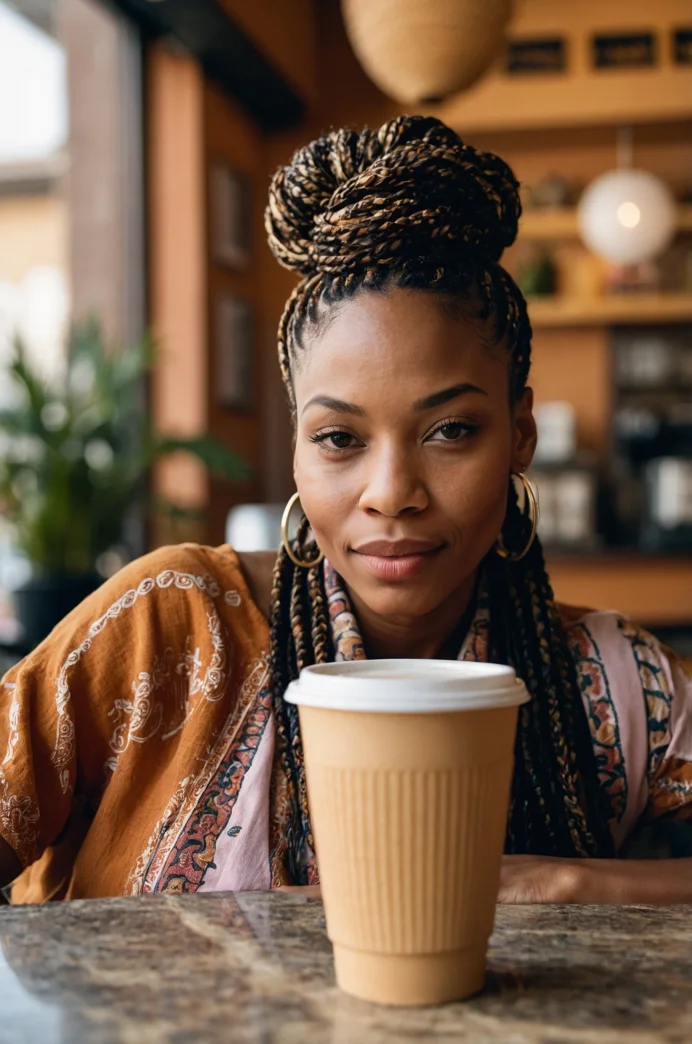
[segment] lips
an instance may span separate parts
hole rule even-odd
[[[417,540],[385,541],[381,540],[368,542],[353,549],[367,572],[379,579],[387,581],[400,581],[413,578],[425,570],[443,549],[443,545],[428,541]]]
[[[410,540],[391,541],[381,540],[368,542],[353,548],[356,553],[371,556],[389,558],[423,554],[440,548],[440,542],[408,539]]]

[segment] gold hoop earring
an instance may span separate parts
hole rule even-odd
[[[495,550],[499,556],[512,562],[519,562],[527,555],[536,537],[540,514],[538,494],[531,483],[526,477],[524,473],[520,473],[516,476],[521,481],[529,507],[529,517],[531,524],[531,532],[526,546],[520,553],[508,551],[503,545],[502,534],[498,537]]]
[[[304,561],[298,558],[294,552],[291,546],[288,534],[288,529],[290,516],[294,506],[299,500],[299,493],[295,492],[289,500],[284,510],[281,523],[281,534],[283,546],[287,554],[293,563],[299,567],[304,568],[311,568],[319,564],[324,559],[324,552],[320,550],[319,555],[314,560]]]

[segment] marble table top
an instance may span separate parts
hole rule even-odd
[[[150,1044],[197,1044],[235,1042],[258,1044],[385,1044],[428,1040],[556,1044],[692,1042],[692,907],[499,907],[485,991],[467,1002],[427,1009],[390,1009],[352,999],[335,988],[330,944],[326,939],[322,903],[290,894],[242,894],[141,897],[0,908],[0,1044]]]

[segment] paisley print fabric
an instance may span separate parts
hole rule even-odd
[[[11,670],[0,687],[0,834],[16,852],[26,870],[12,888],[13,901],[205,889],[257,889],[283,883],[282,869],[270,859],[283,821],[285,785],[275,763],[268,625],[249,593],[237,555],[227,546],[211,548],[188,544],[158,550],[125,568],[75,610],[36,651]],[[575,660],[602,786],[611,806],[610,826],[618,849],[644,855],[636,841],[656,827],[675,826],[675,844],[692,836],[692,680],[688,669],[655,638],[616,613],[562,607],[562,618]],[[358,623],[339,575],[325,562],[325,579],[336,659],[362,659],[366,654]],[[481,587],[475,614],[459,657],[482,662],[487,657],[490,618]]]

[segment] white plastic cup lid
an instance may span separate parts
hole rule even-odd
[[[529,697],[523,682],[517,678],[514,669],[508,666],[473,662],[412,659],[382,659],[339,662],[309,666],[302,670],[299,678],[288,686],[285,695],[287,701],[297,705],[336,710],[388,713],[421,713],[472,710],[517,706],[527,701]]]

